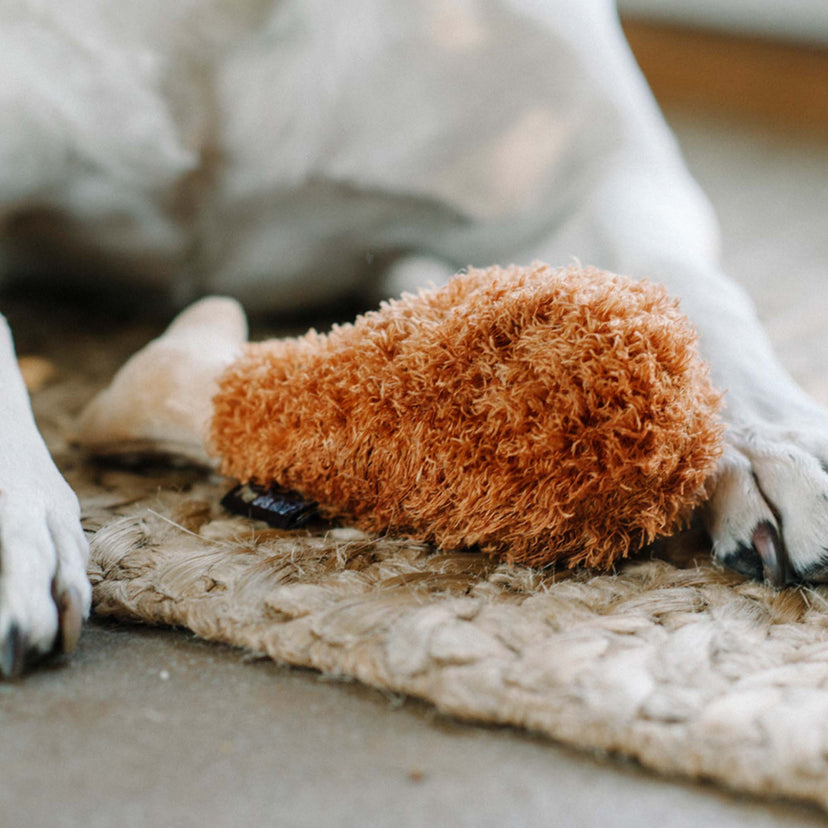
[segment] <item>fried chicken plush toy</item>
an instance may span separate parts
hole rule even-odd
[[[222,473],[239,480],[280,486],[316,503],[321,514],[370,531],[418,538],[445,550],[473,549],[530,565],[586,565],[604,569],[656,537],[676,530],[702,498],[704,485],[721,453],[722,427],[716,417],[720,399],[697,352],[695,332],[662,287],[589,268],[554,269],[537,262],[529,267],[474,269],[458,274],[444,287],[406,295],[327,333],[234,346],[212,369],[216,379],[202,423],[209,453],[218,456]],[[137,376],[126,376],[95,400],[81,422],[81,440],[94,450],[146,439],[147,425],[118,425],[119,416],[135,417]],[[179,357],[144,357],[145,367],[206,358],[197,352],[216,347],[216,337],[198,337],[184,317],[178,321]],[[147,348],[163,351],[163,337]],[[182,376],[206,375],[187,368]]]

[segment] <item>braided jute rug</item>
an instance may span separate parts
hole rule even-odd
[[[521,726],[577,747],[632,757],[658,772],[707,779],[741,791],[810,800],[828,808],[828,592],[824,589],[790,589],[780,592],[717,570],[691,534],[657,556],[629,562],[612,575],[556,574],[496,563],[475,554],[446,554],[409,542],[371,537],[345,527],[286,532],[222,513],[216,503],[223,487],[216,481],[141,479],[149,493],[135,500],[136,483],[119,472],[104,472],[82,490],[87,528],[93,529],[91,571],[96,613],[129,621],[184,626],[205,639],[235,644],[276,659],[428,700],[442,711],[465,719]],[[173,481],[178,492],[157,488]]]
[[[715,568],[697,534],[693,533],[602,576],[545,572],[497,563],[475,554],[445,554],[410,542],[367,536],[346,527],[319,526],[289,533],[225,513],[217,503],[228,482],[190,470],[126,471],[92,465],[73,452],[64,441],[74,413],[142,335],[135,332],[101,356],[92,336],[78,341],[73,351],[53,352],[58,375],[33,397],[38,418],[59,463],[82,499],[85,526],[90,534],[95,613],[128,621],[186,627],[205,639],[230,643],[290,664],[309,667],[429,701],[440,710],[465,719],[523,727],[579,748],[631,757],[660,773],[705,779],[739,791],[808,800],[828,809],[828,588],[792,588],[779,592]]]

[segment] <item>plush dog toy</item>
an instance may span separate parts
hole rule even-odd
[[[662,287],[589,268],[553,269],[537,262],[529,267],[490,268],[458,274],[444,287],[404,296],[323,335],[312,331],[302,337],[245,345],[213,370],[219,382],[212,395],[208,446],[227,476],[295,491],[317,504],[323,516],[343,520],[367,530],[411,536],[445,549],[471,548],[526,564],[607,567],[654,538],[677,529],[703,495],[703,486],[721,452],[722,427],[716,415],[720,399],[697,352],[695,332]],[[87,445],[102,447],[118,428],[109,389],[84,416]],[[134,418],[135,400],[121,406]]]

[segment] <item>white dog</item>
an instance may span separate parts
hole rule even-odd
[[[717,384],[727,390],[728,444],[706,512],[716,557],[737,569],[780,585],[796,578],[820,578],[828,569],[828,418],[780,368],[744,294],[719,272],[712,210],[688,173],[626,46],[610,0],[136,0],[128,4],[95,0],[6,0],[0,3],[0,252],[5,262],[57,273],[63,261],[92,253],[135,277],[166,284],[182,299],[210,292],[229,294],[256,308],[297,309],[384,281],[389,294],[410,282],[442,279],[459,266],[542,259],[557,264],[579,261],[665,283],[697,326]],[[14,675],[32,655],[74,645],[90,599],[77,501],[53,465],[34,423],[5,326],[0,353],[0,672]],[[14,233],[31,216],[45,216],[46,261]]]

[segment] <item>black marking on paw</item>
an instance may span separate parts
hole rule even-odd
[[[762,560],[757,551],[751,546],[740,543],[736,551],[727,555],[722,558],[722,563],[729,568],[752,579],[760,582],[764,580],[764,569]]]
[[[818,583],[828,583],[828,548],[822,547],[823,556],[819,561],[806,567],[799,572],[799,579],[803,584]]]
[[[262,520],[275,527],[285,529],[294,529],[301,528],[313,517],[317,515],[316,502],[306,500],[299,494],[273,486],[267,487],[252,483],[242,483],[229,491],[221,500],[221,505],[229,511],[251,518]]]

